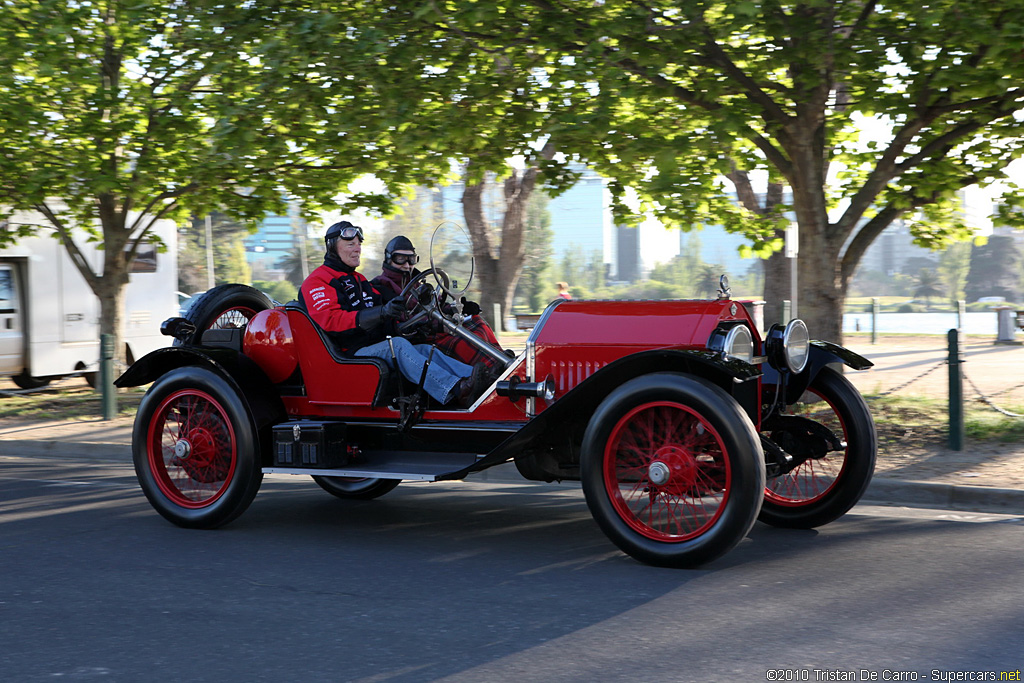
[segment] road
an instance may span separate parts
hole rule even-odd
[[[843,519],[817,531],[783,531],[758,524],[736,551],[698,571],[644,567],[616,550],[595,526],[577,487],[494,484],[405,484],[377,502],[337,501],[306,479],[270,476],[250,510],[228,528],[215,531],[180,530],[155,515],[136,486],[130,465],[76,462],[67,458],[0,458],[0,673],[9,681],[434,681],[765,681],[769,670],[777,680],[841,680],[850,671],[915,680],[980,680],[948,678],[951,672],[1011,673],[1024,667],[1024,517],[861,506]]]

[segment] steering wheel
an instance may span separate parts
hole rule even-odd
[[[433,307],[430,303],[439,308],[446,296],[450,296],[449,292],[450,282],[446,273],[439,268],[429,268],[419,273],[409,281],[398,296],[403,300],[408,301],[410,295],[418,290],[428,275],[434,275],[438,285],[430,297],[428,303],[424,303],[420,296],[414,297],[417,304],[413,307],[411,317],[397,325],[397,332],[404,336],[412,331],[426,321]]]

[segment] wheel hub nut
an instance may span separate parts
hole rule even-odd
[[[649,480],[656,485],[663,485],[668,482],[670,475],[670,469],[666,464],[660,461],[656,461],[650,464],[648,471]]]
[[[182,439],[177,441],[174,447],[174,451],[175,457],[182,460],[186,459],[190,456],[192,448],[190,443],[186,440]]]

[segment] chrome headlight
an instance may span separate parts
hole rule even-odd
[[[741,324],[736,324],[727,328],[719,327],[711,335],[708,344],[709,349],[720,353],[726,358],[739,360],[749,363],[753,363],[754,349],[753,339],[748,326]]]
[[[765,345],[770,365],[782,371],[787,369],[795,374],[802,372],[806,366],[809,355],[809,333],[806,325],[802,320],[794,319],[784,327],[777,323],[770,328],[766,336]]]

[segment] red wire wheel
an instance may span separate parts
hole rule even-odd
[[[803,398],[813,399],[794,404],[786,412],[811,420],[829,429],[841,444],[841,448],[806,460],[790,472],[768,480],[760,520],[778,527],[811,528],[833,521],[847,512],[863,495],[873,474],[876,456],[877,440],[873,421],[867,407],[859,393],[841,373],[827,367],[820,370],[809,386]]]
[[[642,375],[622,384],[601,401],[587,425],[581,449],[581,479],[587,503],[598,525],[618,547],[639,561],[661,566],[694,567],[717,558],[738,544],[754,524],[764,496],[764,462],[760,441],[748,416],[730,395],[713,383],[695,375],[665,372]]]
[[[607,494],[620,517],[638,533],[653,540],[672,542],[686,541],[702,534],[717,520],[729,495],[730,468],[721,439],[713,427],[692,409],[679,403],[663,401],[643,404],[629,411],[616,425],[606,446],[604,464],[604,477]]]
[[[262,480],[259,444],[247,406],[240,389],[223,375],[206,366],[183,366],[171,370],[154,382],[140,404],[133,433],[133,460],[140,486],[154,509],[171,522],[190,528],[213,528],[231,521],[244,511],[255,497]]]
[[[204,331],[212,329],[244,329],[250,320],[259,312],[274,307],[274,302],[262,292],[250,286],[233,283],[217,286],[198,296],[185,313],[183,317],[193,323],[196,329],[193,334],[182,339],[176,339],[173,345],[196,345],[200,343]]]
[[[204,507],[215,501],[224,493],[237,467],[236,439],[231,423],[223,408],[207,392],[197,389],[184,389],[172,393],[161,402],[154,417],[150,422],[148,455],[150,467],[160,490],[173,504],[192,509]]]

